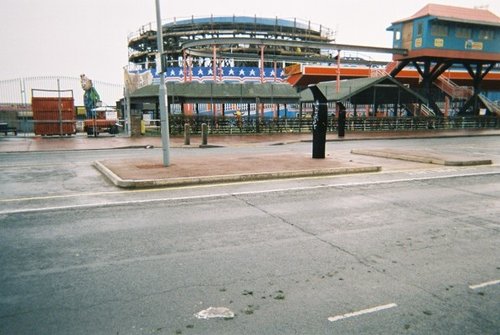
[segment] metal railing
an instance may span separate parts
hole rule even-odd
[[[207,124],[210,134],[228,135],[278,133],[310,133],[312,129],[312,119],[309,115],[304,117],[270,118],[242,117],[240,121],[234,117],[220,117],[216,119],[208,116],[193,116],[171,115],[169,119],[170,135],[175,136],[181,136],[184,132],[184,127],[186,123],[190,125],[192,134],[201,134],[202,124]],[[346,131],[351,132],[409,132],[416,131],[480,129],[500,129],[500,116],[469,116],[465,117],[349,117],[346,121]],[[17,135],[11,132],[7,136],[35,136],[35,125],[42,126],[54,124],[58,125],[61,120],[51,120],[35,121],[30,117],[5,122],[6,126],[16,128]],[[145,122],[145,136],[160,136],[160,120],[151,119]],[[71,120],[76,132],[66,132],[65,135],[85,134],[84,119]],[[329,114],[327,131],[333,133],[338,132],[337,119]],[[126,120],[120,120],[119,132],[124,132]]]
[[[312,121],[311,117],[303,118],[267,118],[243,117],[240,122],[234,117],[219,118],[188,116],[171,116],[169,122],[171,135],[182,135],[186,123],[190,124],[192,134],[201,134],[201,126],[204,122],[208,126],[210,134],[222,134],[220,135],[263,133],[306,133],[312,130]],[[367,117],[357,118],[351,117],[346,120],[346,130],[359,132],[392,131],[448,130],[473,129],[500,129],[500,117],[494,116],[479,116],[477,117]],[[146,134],[151,136],[160,135],[160,120],[151,120],[146,126]],[[328,132],[337,132],[337,118],[329,116],[328,121]]]
[[[437,78],[438,79],[432,83],[439,88],[444,92],[451,96],[452,98],[457,99],[467,100],[469,98],[473,95],[473,91],[472,87],[464,86],[460,86],[455,83],[450,79],[443,74]]]
[[[327,26],[298,18],[278,18],[262,17],[253,15],[251,16],[242,16],[246,18],[251,17],[255,20],[255,25],[262,20],[268,21],[268,23],[272,23],[274,21],[274,31],[280,31],[281,27],[281,23],[284,19],[289,25],[292,21],[297,29],[305,29],[311,31],[315,31],[320,33],[321,37],[327,38],[334,41],[336,36],[336,31],[327,27]],[[214,23],[219,23],[221,19],[233,18],[233,25],[239,25],[241,16],[234,15],[230,16],[224,15],[217,15],[212,14],[207,15],[184,17],[179,17],[163,18],[161,22],[162,26],[175,26],[179,22],[188,25],[190,20],[194,26],[195,21],[202,19],[207,19],[214,20]],[[140,26],[138,30],[128,34],[127,38],[129,42],[141,38],[145,33],[153,31],[156,32],[156,23],[152,22],[148,22]]]

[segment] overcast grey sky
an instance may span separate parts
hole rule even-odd
[[[155,26],[155,0],[87,0],[83,1],[67,0],[0,0],[0,80],[31,76],[56,75],[76,77],[85,72],[91,79],[114,83],[123,83],[123,67],[127,65],[127,36],[152,21]],[[160,0],[162,19],[194,17],[216,15],[239,15],[287,18],[295,18],[323,25],[337,31],[337,43],[391,47],[391,34],[385,30],[392,22],[410,16],[430,2],[435,3],[467,7],[488,5],[493,14],[500,15],[500,0],[414,0],[410,1],[394,0],[311,0],[307,1],[289,0],[220,0],[210,1],[206,0],[174,1]]]

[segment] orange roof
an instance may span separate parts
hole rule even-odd
[[[303,65],[292,73],[288,74],[287,78],[287,82],[293,86],[300,86],[305,87],[309,85],[325,81],[333,81],[337,79],[337,67],[332,66]],[[371,69],[367,67],[351,68],[353,67],[340,67],[340,79],[366,78],[372,75]],[[455,81],[461,85],[466,86],[473,86],[473,80],[465,69],[461,70],[453,69],[444,74],[449,79]],[[414,81],[415,83],[420,81],[420,75],[415,68],[405,68],[397,74],[396,79],[406,83]],[[490,71],[483,79],[483,88],[487,88],[495,89],[499,87],[500,79],[500,72],[496,71]]]
[[[468,8],[451,6],[436,4],[428,4],[412,16],[408,18],[397,21],[393,23],[399,23],[408,21],[427,16],[434,16],[444,20],[457,21],[476,23],[480,23],[490,25],[500,25],[500,18],[490,11],[485,9]]]

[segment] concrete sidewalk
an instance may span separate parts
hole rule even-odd
[[[493,163],[491,159],[487,159],[471,157],[465,157],[462,155],[455,155],[444,153],[429,149],[415,151],[388,149],[353,149],[350,153],[362,155],[385,158],[402,160],[420,163],[432,164],[448,166],[466,166],[485,165],[489,165]]]
[[[105,160],[94,162],[94,166],[116,186],[126,188],[167,187],[192,185],[198,184],[237,182],[270,179],[371,172],[381,171],[382,167],[356,163],[338,158],[312,159],[310,154],[251,155],[234,153],[230,155],[204,155],[202,165],[198,157],[179,157],[168,167],[163,166],[161,157],[140,161],[135,159]],[[0,152],[76,150],[87,150],[156,147],[161,147],[161,137],[147,137],[131,138],[118,136],[114,137],[89,137],[80,135],[72,137],[36,137],[28,138],[16,137],[1,138],[0,143]],[[345,138],[338,138],[336,134],[329,134],[326,141],[339,141],[381,139],[425,138],[436,137],[477,136],[500,136],[500,130],[468,130],[466,131],[426,131],[404,132],[372,132],[348,133]],[[209,136],[208,146],[228,146],[232,147],[278,145],[283,145],[289,143],[311,141],[313,135],[309,134],[268,134],[223,136],[213,135]],[[351,153],[394,159],[402,159],[417,162],[451,165],[466,165],[491,164],[491,160],[476,160],[469,157],[450,157],[438,152],[407,152],[379,149],[366,151],[358,150]],[[191,136],[191,145],[184,145],[184,137],[171,137],[170,148],[200,148],[201,136]]]

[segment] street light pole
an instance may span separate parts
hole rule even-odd
[[[169,122],[167,113],[166,102],[167,90],[165,84],[165,77],[163,59],[163,33],[161,20],[160,5],[160,0],[156,0],[156,9],[157,31],[157,40],[158,50],[160,57],[160,69],[158,69],[158,65],[156,70],[160,77],[159,96],[159,102],[161,125],[162,150],[163,152],[163,166],[170,166],[169,143]]]

